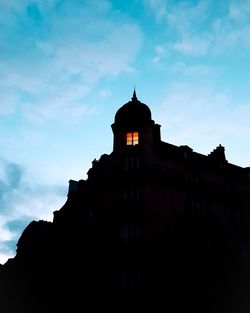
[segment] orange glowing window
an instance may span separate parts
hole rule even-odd
[[[127,133],[126,137],[126,141],[127,145],[138,145],[139,143],[139,133],[137,132],[129,132],[131,133]]]

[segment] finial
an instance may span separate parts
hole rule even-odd
[[[137,100],[136,92],[135,87],[135,86],[134,84],[134,89],[133,93],[132,100]]]

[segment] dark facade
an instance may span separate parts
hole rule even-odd
[[[201,312],[209,311],[218,313],[224,310],[238,312],[249,306],[250,290],[249,260],[250,248],[250,168],[243,168],[229,163],[225,157],[224,147],[220,145],[207,156],[195,152],[188,146],[177,146],[161,141],[160,126],[152,120],[150,108],[138,100],[134,91],[132,99],[117,111],[112,128],[114,136],[113,152],[109,155],[105,154],[93,161],[86,180],[74,181],[70,179],[68,197],[65,204],[59,211],[55,211],[53,223],[41,221],[29,225],[17,243],[17,256],[5,264],[2,275],[13,286],[19,276],[19,283],[25,285],[46,286],[46,292],[40,290],[47,302],[60,302],[53,292],[56,288],[60,295],[69,295],[71,291],[75,302],[85,295],[110,290],[118,290],[124,294],[128,291],[137,292],[141,291],[161,294],[166,307],[172,303],[176,308],[184,301],[189,302],[192,308],[199,308]],[[76,282],[80,283],[81,288],[76,288]],[[78,293],[83,289],[87,290],[84,294]],[[34,305],[39,301],[35,296]],[[39,278],[35,283],[34,277]]]

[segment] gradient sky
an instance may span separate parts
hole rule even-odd
[[[162,126],[162,140],[177,145],[188,145],[198,152],[207,154],[220,144],[225,145],[227,161],[243,167],[250,165],[250,0],[123,0],[0,0],[0,196],[0,264],[15,255],[16,243],[21,233],[30,221],[42,219],[52,221],[54,211],[59,209],[66,202],[69,179],[84,179],[93,159],[112,151],[112,133],[111,128],[116,110],[131,98],[135,83],[139,100],[149,105],[154,120]]]

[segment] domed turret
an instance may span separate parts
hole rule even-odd
[[[115,116],[115,122],[111,125],[114,135],[114,141],[113,150],[116,153],[123,153],[140,151],[140,153],[145,152],[149,155],[152,151],[154,143],[160,141],[160,125],[156,124],[151,117],[151,112],[148,106],[137,99],[135,89],[131,100],[118,109]]]
[[[137,99],[135,89],[133,95],[133,96],[130,101],[122,106],[117,112],[115,116],[115,123],[121,126],[127,126],[129,127],[134,126],[138,126],[151,122],[151,112],[148,106]]]

